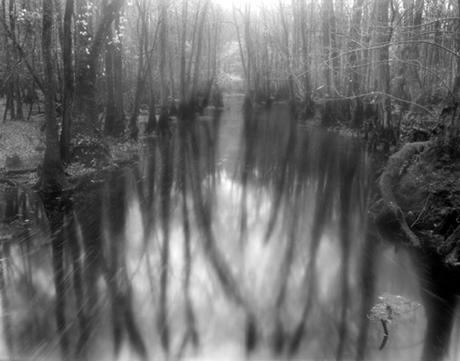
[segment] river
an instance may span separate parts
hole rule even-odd
[[[2,190],[0,268],[1,308],[0,359],[43,360],[286,360],[418,360],[422,351],[426,322],[415,268],[407,251],[369,236],[367,229],[368,207],[373,191],[375,165],[359,139],[301,125],[291,119],[287,105],[278,104],[243,115],[241,97],[226,98],[226,107],[221,114],[209,114],[183,127],[175,127],[173,136],[144,139],[138,164],[105,173],[98,179],[79,185],[76,193],[44,202],[37,194],[18,188]],[[457,344],[453,341],[449,354],[452,360],[457,360]]]

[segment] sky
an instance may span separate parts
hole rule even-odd
[[[273,6],[278,4],[280,0],[212,0],[214,3],[219,4],[224,8],[231,9],[234,4],[237,7],[241,7],[248,3],[252,6],[256,6],[257,7],[263,4],[264,6],[269,7],[273,7]]]

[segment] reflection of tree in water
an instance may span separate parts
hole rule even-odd
[[[318,139],[299,136],[299,128],[295,122],[289,123],[288,109],[279,108],[268,114],[261,114],[256,126],[245,125],[244,131],[246,163],[242,164],[242,187],[248,184],[248,175],[259,174],[251,180],[273,191],[271,208],[264,238],[269,243],[277,224],[281,224],[281,232],[286,238],[285,249],[280,259],[278,290],[275,293],[275,324],[272,344],[276,352],[281,353],[286,345],[287,351],[292,355],[297,353],[302,341],[310,338],[309,329],[317,331],[317,325],[313,323],[309,328],[309,317],[317,297],[317,255],[326,228],[331,226],[331,219],[335,213],[338,218],[338,239],[341,251],[340,264],[340,279],[338,286],[341,290],[338,323],[338,342],[336,358],[342,359],[347,338],[349,321],[346,316],[349,309],[349,297],[350,287],[348,283],[349,273],[353,215],[357,210],[351,200],[362,197],[358,186],[364,176],[360,158],[360,149],[339,138],[323,136]],[[305,297],[296,321],[286,326],[282,323],[282,313],[287,304],[289,279],[295,263],[296,254],[299,250],[299,241],[305,239],[308,250],[303,279]],[[307,234],[298,225],[305,222],[305,206],[312,211],[311,225]],[[246,118],[246,123],[251,122],[251,118]],[[315,196],[310,193],[313,187]]]
[[[139,166],[106,172],[98,182],[82,182],[72,195],[44,198],[47,222],[38,203],[22,193],[13,194],[2,212],[4,223],[10,223],[13,216],[32,220],[25,241],[3,242],[0,275],[4,337],[11,354],[20,354],[18,320],[9,317],[13,299],[17,299],[20,280],[28,279],[25,289],[31,294],[43,293],[40,305],[54,300],[52,319],[49,311],[47,324],[34,321],[27,338],[32,341],[31,331],[44,335],[27,349],[42,352],[40,343],[59,345],[66,359],[93,359],[102,352],[100,343],[112,345],[114,355],[131,349],[138,358],[147,359],[159,354],[181,358],[207,348],[212,341],[218,349],[221,336],[235,341],[246,353],[269,349],[278,355],[303,355],[341,360],[348,359],[369,359],[368,342],[379,339],[372,332],[367,315],[375,299],[378,243],[373,234],[363,235],[367,196],[365,160],[360,148],[345,138],[302,129],[290,119],[287,107],[275,105],[271,111],[259,110],[245,114],[239,151],[241,162],[237,170],[217,168],[220,141],[226,125],[219,115],[180,122],[174,135],[145,140]],[[9,264],[19,259],[23,265],[21,270],[27,277],[9,276]],[[137,229],[133,229],[129,215],[138,210]],[[39,307],[30,309],[31,319],[39,317]],[[233,191],[225,194],[224,183],[229,182]],[[55,293],[49,293],[43,283],[54,286]],[[38,256],[32,252],[35,246],[41,246]],[[47,280],[38,282],[38,273]]]

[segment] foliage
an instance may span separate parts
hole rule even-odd
[[[142,146],[140,143],[130,140],[123,141],[119,141],[109,140],[108,145],[111,156],[112,161],[116,162],[119,161],[124,161],[132,159],[136,155],[137,155],[140,150]]]
[[[75,162],[70,164],[66,167],[66,171],[68,175],[72,177],[76,177],[89,174],[94,172],[97,170],[94,168],[85,166],[85,165],[79,162]]]

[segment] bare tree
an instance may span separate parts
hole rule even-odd
[[[46,147],[41,177],[41,189],[46,192],[60,192],[64,183],[64,173],[60,153],[58,134],[58,126],[56,116],[56,107],[55,103],[56,89],[55,71],[52,51],[53,47],[52,30],[54,25],[53,0],[43,0],[43,19],[42,42],[43,63],[45,78],[45,108],[46,130]]]

